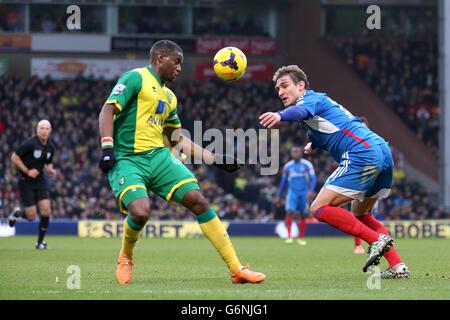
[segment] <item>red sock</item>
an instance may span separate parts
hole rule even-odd
[[[360,246],[361,244],[361,239],[357,237],[354,237],[354,242],[355,246]]]
[[[286,215],[285,221],[285,225],[287,229],[288,234],[288,238],[291,238],[291,228],[292,224],[294,221],[293,217],[289,215],[287,217]]]
[[[299,239],[303,239],[306,229],[306,221],[304,220],[299,220],[298,224],[299,230]]]
[[[368,227],[377,232],[385,234],[390,236],[390,234],[386,228],[378,221],[373,217],[371,213],[367,213],[364,215],[357,218]],[[402,261],[395,247],[392,247],[384,256],[388,262],[390,267],[393,267],[398,264],[402,262]]]
[[[314,214],[315,218],[332,226],[346,233],[362,239],[370,244],[378,240],[379,235],[380,234],[369,228],[362,223],[348,211],[342,208],[329,206],[321,206]]]

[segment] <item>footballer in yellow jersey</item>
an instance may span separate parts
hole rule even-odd
[[[102,157],[99,165],[103,172],[107,172],[110,184],[115,195],[120,211],[127,215],[124,221],[124,234],[116,270],[116,280],[121,284],[127,284],[131,281],[133,264],[132,257],[134,246],[142,229],[150,217],[150,203],[147,192],[152,191],[167,201],[179,203],[194,213],[202,231],[216,249],[227,265],[233,283],[258,283],[265,280],[265,275],[251,270],[246,266],[241,265],[225,228],[201,192],[195,176],[184,164],[175,158],[164,144],[163,135],[168,138],[171,145],[182,150],[190,156],[202,159],[230,173],[238,170],[240,166],[232,156],[214,154],[200,147],[184,136],[177,129],[182,127],[177,114],[177,97],[165,84],[172,81],[180,74],[184,51],[175,43],[168,40],[162,40],[155,43],[150,50],[150,65],[128,71],[121,76],[105,103],[99,116],[99,125],[102,148]]]

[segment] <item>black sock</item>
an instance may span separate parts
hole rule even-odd
[[[49,217],[47,217],[41,216],[40,218],[39,227],[39,231],[38,242],[42,242],[44,238],[48,228],[49,222]]]

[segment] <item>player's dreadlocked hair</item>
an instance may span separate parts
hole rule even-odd
[[[296,65],[287,65],[289,66],[284,66],[278,69],[275,73],[273,77],[273,82],[275,82],[281,77],[287,75],[289,75],[295,84],[299,83],[300,81],[304,81],[305,83],[305,87],[307,88],[309,87],[309,83],[307,79],[307,76],[303,70],[301,69]]]
[[[180,46],[179,46],[175,43],[169,40],[160,40],[155,43],[154,43],[149,52],[151,61],[154,61],[159,54],[163,55],[167,55],[178,52],[182,54],[183,54],[183,51]]]

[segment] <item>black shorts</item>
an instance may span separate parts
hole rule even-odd
[[[19,189],[21,201],[24,207],[28,207],[36,205],[38,201],[51,198],[49,196],[49,190],[46,182],[45,181],[41,183],[35,184],[37,183],[31,183],[23,180],[19,180]]]

